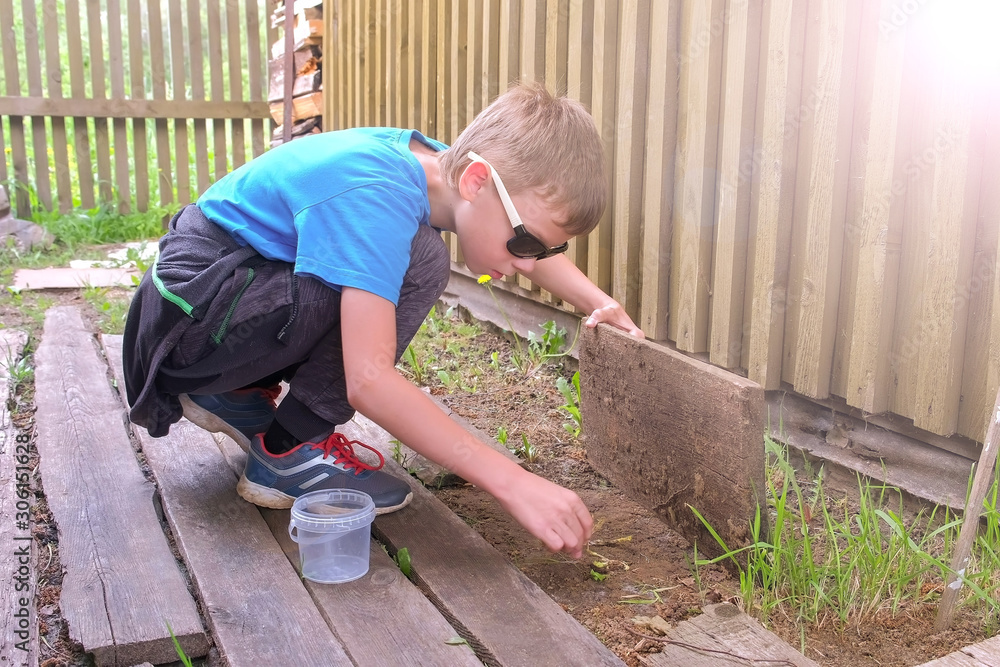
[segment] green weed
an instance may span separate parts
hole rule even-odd
[[[765,621],[777,610],[801,623],[822,625],[831,620],[841,630],[851,623],[865,623],[884,611],[895,615],[912,606],[928,601],[951,570],[947,564],[962,521],[946,510],[921,511],[910,522],[904,519],[900,490],[858,478],[858,499],[856,508],[845,499],[834,501],[825,496],[821,475],[815,482],[815,494],[810,494],[797,479],[784,447],[765,437],[765,444],[772,462],[767,481],[768,508],[757,511],[751,523],[751,545],[730,550],[717,532],[695,507],[692,511],[725,553],[714,560],[696,559],[696,567],[729,559],[739,572],[740,594],[744,608]],[[982,616],[995,625],[1000,606],[996,599],[1000,586],[996,569],[1000,543],[996,511],[997,485],[986,507],[987,527],[976,543],[974,574],[962,575],[967,597],[982,610]]]
[[[173,642],[176,654],[177,654],[184,667],[192,667],[193,664],[190,658],[186,655],[181,646],[178,639],[175,636],[169,623],[167,623],[167,628]]]
[[[558,390],[564,398],[565,403],[558,408],[568,414],[572,420],[563,425],[573,438],[579,438],[582,432],[582,421],[580,379],[580,374],[577,370],[572,377],[571,382],[562,377],[557,378],[556,385]]]
[[[424,384],[425,374],[425,365],[419,359],[414,345],[411,342],[407,347],[403,355],[403,359],[407,364],[413,374],[414,381],[418,384]]]
[[[10,394],[16,394],[21,385],[28,382],[32,379],[34,370],[31,364],[29,357],[26,356],[16,360],[11,349],[7,349],[5,363],[10,384]]]
[[[529,463],[535,463],[539,457],[539,452],[536,446],[530,442],[525,434],[521,434],[521,445],[512,449],[513,452]]]
[[[412,578],[412,566],[408,548],[403,547],[399,549],[393,558],[394,561],[406,578]]]
[[[508,432],[506,428],[502,426],[498,427],[496,439],[502,445],[506,447],[508,440]]]

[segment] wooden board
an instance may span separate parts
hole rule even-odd
[[[687,667],[719,667],[736,664],[785,664],[797,667],[818,667],[818,664],[799,653],[773,633],[765,629],[757,622],[729,603],[704,606],[702,615],[680,623],[667,634],[665,639],[678,643],[665,643],[661,653],[649,655],[639,658],[644,664],[656,667],[674,667],[681,664]]]
[[[935,660],[924,663],[918,667],[1000,667],[1000,637],[995,637],[985,641],[969,646]]]
[[[177,658],[166,625],[168,621],[189,656],[202,656],[209,647],[198,613],[153,509],[153,485],[143,477],[123,425],[123,407],[106,380],[107,368],[100,359],[76,307],[59,307],[48,310],[42,341],[36,353],[37,448],[41,458],[40,469],[48,503],[60,533],[60,556],[65,570],[60,605],[72,638],[93,654],[98,664],[129,665],[146,660],[160,664]]]
[[[597,470],[639,503],[650,508],[688,539],[697,541],[699,552],[720,555],[719,547],[688,506],[696,508],[720,534],[730,549],[745,545],[750,537],[748,526],[759,504],[763,507],[764,473],[764,392],[758,384],[646,340],[637,340],[605,324],[595,329],[584,329],[580,358],[581,385],[588,457]]]
[[[26,332],[3,329],[0,333],[0,523],[4,528],[0,533],[0,665],[38,665],[38,635],[34,597],[35,581],[34,550],[30,527],[30,506],[33,502],[31,469],[29,465],[30,439],[27,433],[18,432],[11,421],[11,416],[7,409],[10,388],[8,363],[17,363],[27,339]]]
[[[418,482],[390,460],[386,462],[386,470],[406,480],[414,492],[413,500],[409,506],[397,512],[380,516],[373,525],[373,533],[393,554],[400,548],[407,548],[411,558],[414,581],[474,649],[481,660],[489,665],[622,665],[621,661],[536,585],[511,565],[509,561]],[[350,423],[342,429],[351,438],[357,437],[360,432]],[[385,447],[386,443],[368,442],[374,446]],[[516,619],[516,631],[512,631],[512,619]]]
[[[12,287],[16,290],[65,289],[79,289],[87,287],[134,287],[133,277],[142,277],[135,269],[120,268],[114,269],[98,268],[84,269],[62,268],[48,268],[44,269],[20,269],[15,272]]]

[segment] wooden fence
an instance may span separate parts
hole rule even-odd
[[[16,185],[16,212],[23,218],[30,214],[29,192],[34,193],[40,206],[65,212],[78,205],[90,209],[97,203],[117,201],[124,211],[134,203],[139,208],[192,201],[214,180],[265,150],[272,129],[265,97],[267,47],[275,38],[268,20],[265,0],[0,0],[0,35],[5,95],[0,96],[0,140],[6,159],[0,163],[0,181]]]
[[[962,14],[965,4],[908,0],[339,0],[327,14],[326,128],[384,124],[413,127],[446,142],[514,79],[537,79],[588,104],[606,141],[613,201],[598,230],[574,243],[569,254],[592,280],[624,304],[648,335],[747,375],[770,389],[787,388],[816,399],[841,399],[867,413],[893,412],[936,434],[958,433],[981,441],[1000,377],[1000,272],[996,271],[1000,214],[1000,72],[990,57],[967,58],[969,45],[991,46],[990,16]]]

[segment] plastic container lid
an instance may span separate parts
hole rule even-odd
[[[371,497],[363,492],[347,489],[335,489],[309,492],[296,499],[291,509],[290,522],[300,530],[324,533],[345,532],[365,527],[372,523],[376,515],[375,505]]]

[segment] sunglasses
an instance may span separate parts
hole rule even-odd
[[[509,253],[520,258],[527,258],[542,259],[563,253],[568,249],[568,243],[564,243],[553,248],[549,248],[539,239],[526,230],[516,209],[499,175],[492,165],[477,154],[470,151],[467,156],[473,161],[481,163],[489,168],[501,200],[515,234],[515,236],[508,240],[506,246]]]

